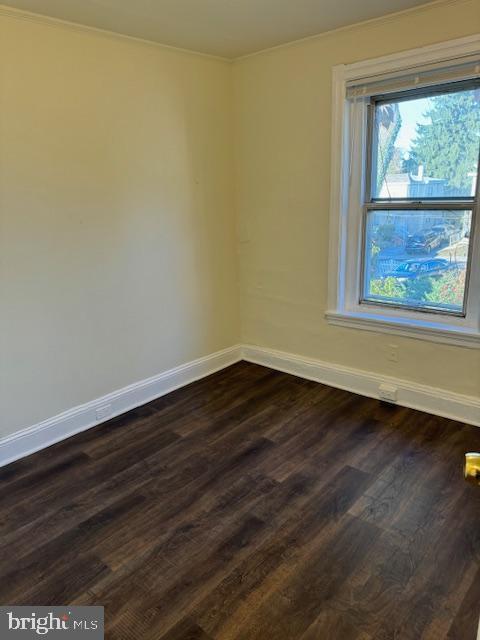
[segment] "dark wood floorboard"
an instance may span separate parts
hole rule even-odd
[[[464,483],[462,476],[463,453],[480,449],[480,429],[385,403],[242,362],[0,470],[0,604],[97,604],[105,606],[106,638],[116,640],[475,640],[480,606],[480,490]]]

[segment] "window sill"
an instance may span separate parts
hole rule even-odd
[[[328,311],[325,315],[329,324],[345,327],[377,332],[393,334],[408,337],[470,348],[480,348],[480,332],[462,327],[420,320],[414,320],[388,317],[376,314],[348,312]]]

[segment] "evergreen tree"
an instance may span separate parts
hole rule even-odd
[[[431,97],[431,108],[423,115],[431,120],[431,124],[417,124],[417,136],[413,143],[411,151],[411,160],[417,165],[423,165],[427,177],[446,179],[449,187],[456,189],[469,189],[473,179],[467,175],[475,170],[478,161],[480,130],[480,89],[477,89]]]

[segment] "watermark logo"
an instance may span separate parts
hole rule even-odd
[[[2,606],[0,610],[0,640],[30,640],[45,637],[57,640],[76,638],[80,640],[84,638],[91,640],[104,640],[104,607],[94,606],[62,607],[58,606],[52,607],[32,606]]]

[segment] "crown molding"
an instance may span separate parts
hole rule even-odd
[[[4,17],[12,19],[30,22],[56,28],[64,29],[81,33],[88,33],[110,39],[121,40],[146,46],[158,48],[187,55],[191,55],[231,64],[233,59],[188,49],[165,44],[156,41],[145,39],[87,25],[80,23],[73,22],[4,5],[0,5],[0,17]]]
[[[364,27],[374,27],[378,25],[391,22],[405,15],[427,12],[438,7],[463,4],[470,2],[472,0],[434,0],[424,4],[373,18],[339,27],[301,38],[266,48],[234,58],[232,62],[236,63],[250,58],[282,49],[316,41],[339,33],[351,31]]]
[[[230,58],[166,44],[125,34],[65,20],[0,4],[0,16],[41,24],[48,26],[66,29],[82,33],[89,33],[108,38],[124,40],[150,47],[155,47],[183,54],[196,56],[231,64],[259,55],[284,48],[298,45],[362,27],[374,26],[393,21],[402,16],[417,13],[422,13],[437,7],[464,4],[472,0],[434,0],[418,6],[347,25],[262,49],[240,56]]]

